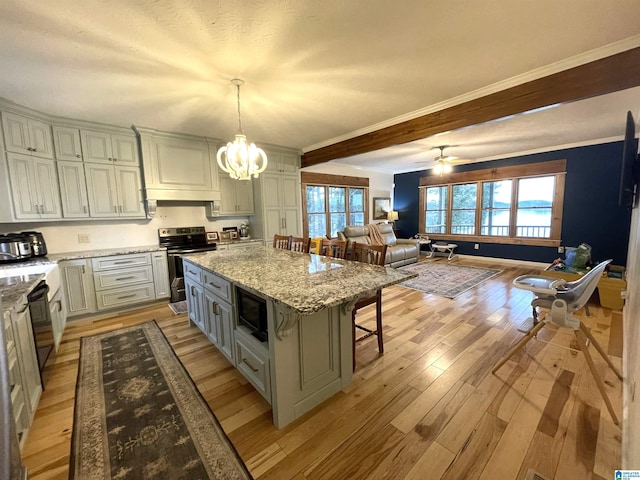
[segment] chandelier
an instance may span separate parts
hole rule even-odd
[[[237,99],[238,121],[239,126],[238,131],[233,142],[226,143],[228,144],[220,148],[217,153],[217,162],[220,168],[227,173],[231,178],[241,180],[250,180],[252,176],[256,178],[267,168],[267,157],[264,151],[258,147],[253,143],[248,144],[242,128],[240,109],[240,88],[245,82],[240,79],[234,79],[230,82],[237,87]]]

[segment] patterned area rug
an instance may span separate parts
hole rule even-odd
[[[155,321],[151,321],[143,324],[82,338],[75,407],[69,479],[79,479],[246,479],[252,478],[212,412],[200,394]]]
[[[420,275],[399,285],[449,298],[453,298],[501,272],[501,270],[445,264],[440,262],[424,261],[402,267],[400,269],[411,271]]]

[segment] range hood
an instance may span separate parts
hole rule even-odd
[[[181,201],[221,201],[221,196],[218,181],[218,170],[215,157],[218,147],[222,142],[221,140],[184,134],[177,134],[151,129],[131,126],[137,136],[140,150],[145,200],[150,201],[164,200]]]

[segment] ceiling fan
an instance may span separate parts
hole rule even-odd
[[[440,150],[440,154],[434,158],[434,165],[432,170],[435,174],[442,175],[446,173],[450,173],[452,169],[452,165],[457,164],[461,164],[470,162],[471,160],[466,159],[462,159],[451,156],[444,156],[444,149],[450,147],[450,145],[444,145],[440,146],[434,147]]]

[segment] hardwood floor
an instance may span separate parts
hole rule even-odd
[[[538,271],[507,264],[490,264],[504,272],[452,300],[396,286],[383,290],[384,356],[378,356],[375,337],[357,344],[357,368],[351,385],[281,431],[272,424],[270,407],[195,327],[189,327],[185,315],[174,315],[165,304],[101,320],[70,322],[55,362],[46,372],[46,386],[22,456],[32,479],[67,479],[80,337],[155,318],[254,476],[260,479],[512,479],[530,478],[530,469],[545,479],[609,479],[621,463],[621,429],[612,422],[582,354],[568,348],[578,346],[571,330],[544,328],[536,339],[494,375],[489,371],[522,334],[515,329],[530,315],[531,293],[511,287],[511,280],[517,276]],[[622,314],[600,307],[596,297],[590,304],[590,318],[581,313],[583,320],[620,369],[622,352]],[[618,417],[622,418],[621,383],[592,348],[598,371],[604,376],[606,388]],[[358,311],[358,321],[375,323],[375,305]],[[457,260],[457,264],[487,266],[486,262]]]

